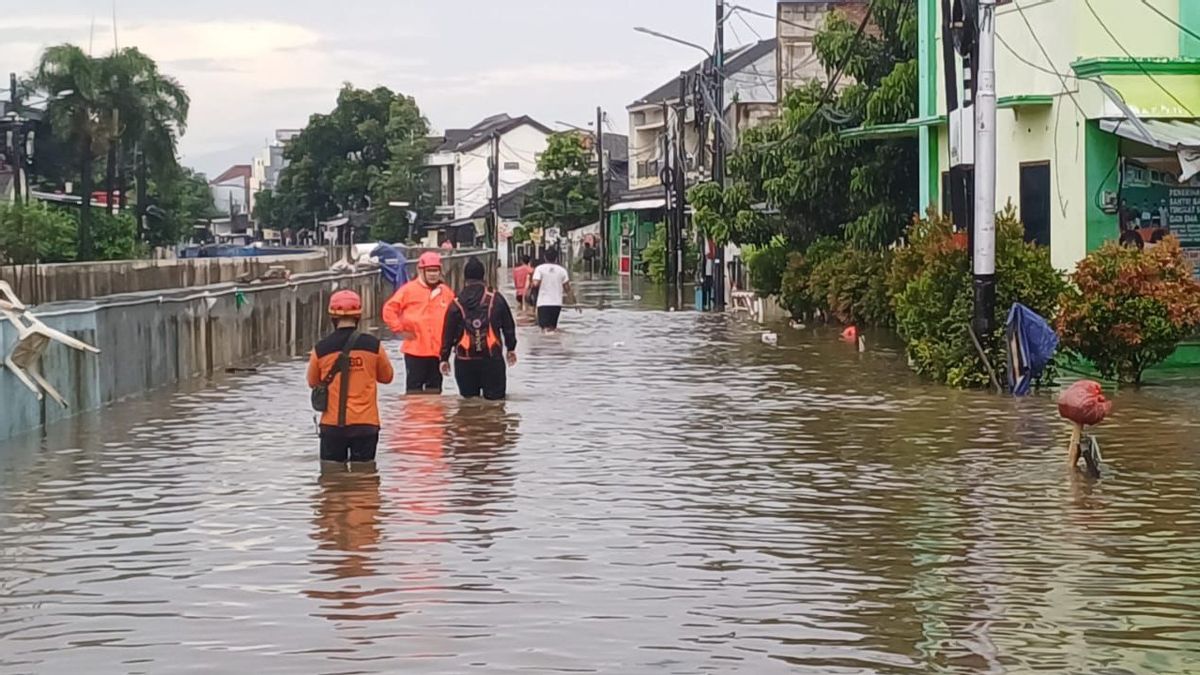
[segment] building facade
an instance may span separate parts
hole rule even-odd
[[[776,35],[778,40],[777,61],[777,99],[781,101],[788,91],[811,81],[826,82],[828,76],[814,49],[813,40],[817,32],[823,27],[830,12],[839,11],[852,21],[861,21],[869,4],[864,0],[782,0],[777,4],[776,23]],[[847,77],[839,81],[843,87],[853,81]]]
[[[1046,0],[1036,3],[1001,3],[997,9],[996,84],[999,109],[997,119],[997,199],[1000,206],[1011,201],[1025,225],[1027,238],[1050,246],[1052,262],[1065,272],[1102,243],[1118,239],[1123,230],[1168,230],[1179,236],[1194,263],[1200,263],[1200,221],[1192,202],[1200,203],[1200,186],[1193,163],[1200,145],[1200,42],[1187,32],[1200,33],[1200,3],[1195,0],[1149,0],[1161,15],[1143,4],[1119,0]],[[921,209],[935,205],[947,210],[946,184],[950,152],[950,129],[940,112],[946,110],[940,0],[920,0],[920,118],[915,121],[921,141]]]

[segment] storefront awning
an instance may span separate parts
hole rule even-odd
[[[1100,121],[1101,128],[1116,135],[1169,152],[1175,152],[1185,148],[1200,149],[1200,121],[1184,119],[1141,119],[1140,126],[1125,119],[1105,119]]]
[[[1141,119],[1106,119],[1099,121],[1102,129],[1121,137],[1164,151],[1177,154],[1181,169],[1180,182],[1185,183],[1200,172],[1200,122],[1193,120],[1163,119]]]
[[[665,207],[665,198],[653,198],[651,199],[646,199],[621,202],[612,205],[607,208],[608,212],[623,211],[630,211],[656,209]]]

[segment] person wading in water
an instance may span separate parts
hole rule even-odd
[[[313,390],[313,407],[320,413],[320,456],[322,461],[343,463],[375,461],[380,428],[380,421],[377,403],[377,384],[390,384],[394,377],[394,371],[380,340],[372,335],[358,332],[362,312],[362,300],[353,290],[341,290],[332,295],[328,308],[335,330],[319,342],[311,353],[307,373],[307,382]]]
[[[564,303],[564,299],[568,299],[578,309],[567,270],[558,264],[558,250],[549,248],[545,253],[546,262],[536,268],[532,277],[532,285],[536,293],[537,323],[544,333],[554,333],[558,331],[559,320]]]
[[[442,282],[442,259],[436,252],[425,252],[418,260],[418,277],[404,285],[386,302],[382,313],[383,319],[393,333],[404,339],[402,350],[404,356],[406,375],[406,389],[408,394],[441,394],[443,381],[439,366],[442,335],[446,313],[455,300],[455,292]]]
[[[465,398],[483,397],[488,400],[500,400],[506,397],[506,360],[508,368],[516,365],[516,330],[512,312],[506,300],[500,293],[486,285],[484,264],[474,257],[466,263],[464,270],[465,286],[446,315],[441,351],[441,373],[448,376],[451,369],[449,358],[452,351],[455,355],[454,372],[460,393]],[[507,348],[507,360],[503,354]]]

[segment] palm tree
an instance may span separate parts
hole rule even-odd
[[[114,181],[121,186],[121,207],[125,201],[123,166],[119,159],[132,144],[138,159],[139,225],[146,206],[147,158],[154,166],[156,175],[161,176],[176,165],[176,153],[179,137],[185,132],[190,100],[187,94],[177,80],[160,72],[155,61],[135,48],[124,48],[102,59],[103,82],[107,85],[106,102],[111,111],[111,133],[108,138],[108,203],[111,210],[115,188]]]
[[[48,116],[57,135],[77,148],[79,165],[81,202],[78,230],[79,241],[77,259],[90,260],[94,254],[90,207],[91,201],[94,146],[97,136],[101,135],[100,114],[102,101],[101,70],[97,61],[75,45],[64,44],[47,48],[43,53],[32,80],[39,89],[53,93],[69,92],[48,104]]]

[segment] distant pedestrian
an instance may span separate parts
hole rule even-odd
[[[380,421],[377,403],[377,384],[390,384],[394,377],[393,368],[379,339],[369,334],[359,332],[359,324],[362,314],[362,300],[355,291],[341,290],[332,295],[328,310],[335,330],[319,342],[310,354],[306,381],[314,391],[313,403],[320,413],[320,456],[322,461],[345,463],[374,461],[379,437]]]
[[[511,310],[503,295],[486,285],[484,264],[473,256],[466,264],[464,270],[465,285],[446,316],[440,356],[442,374],[447,377],[451,371],[450,356],[454,352],[454,374],[461,395],[466,398],[482,397],[488,400],[500,400],[506,397],[507,368],[517,364],[516,348],[517,342],[515,324]]]
[[[404,285],[384,304],[383,319],[392,332],[404,340],[402,349],[405,363],[407,392],[411,394],[441,394],[443,381],[439,365],[439,358],[445,315],[455,299],[455,292],[442,281],[442,259],[436,252],[426,252],[418,259],[418,277]]]
[[[527,304],[530,281],[534,271],[529,255],[522,255],[520,258],[520,265],[514,268],[512,274],[514,284],[517,303],[519,308],[524,308]]]
[[[569,299],[572,304],[576,304],[567,269],[558,264],[558,250],[549,248],[545,253],[546,262],[535,269],[531,282],[537,293],[536,305],[538,325],[545,334],[557,332],[559,320],[565,299]]]

